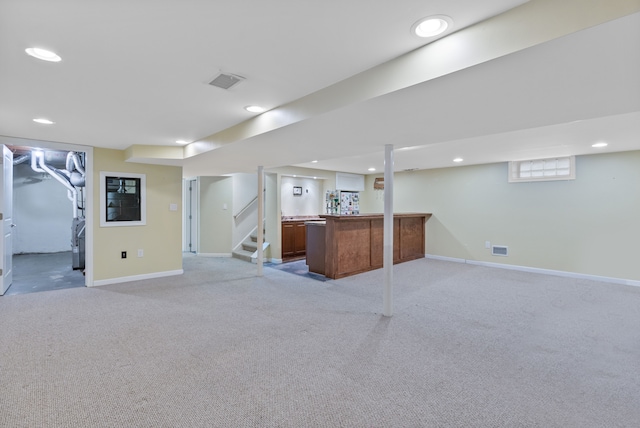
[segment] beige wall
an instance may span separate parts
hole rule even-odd
[[[182,270],[181,234],[182,230],[182,171],[181,167],[150,165],[124,162],[124,151],[94,148],[93,190],[94,226],[94,283],[113,279],[143,275],[156,275],[165,272],[173,272]],[[146,174],[146,226],[109,227],[100,227],[100,171]],[[170,204],[177,204],[177,211],[169,211]],[[138,248],[145,252],[143,257],[137,257]],[[128,251],[126,260],[120,257],[122,251]]]
[[[230,255],[232,250],[233,212],[233,193],[232,189],[233,177],[199,177],[200,206],[199,217],[199,244],[198,253],[225,255]]]
[[[640,240],[640,151],[627,152],[576,157],[576,180],[529,183],[507,183],[507,163],[437,169],[397,173],[394,177],[394,212],[432,212],[433,216],[427,223],[427,253],[432,255],[522,266],[633,280],[640,280],[640,265],[637,260],[637,244]],[[366,191],[361,193],[361,212],[383,212],[383,192],[372,190],[374,176],[367,176]],[[492,245],[505,245],[509,247],[509,257],[492,256],[484,241],[490,241]]]

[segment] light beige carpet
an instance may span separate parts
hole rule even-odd
[[[382,270],[334,281],[320,282],[266,267],[263,277],[255,277],[256,266],[235,259],[185,258],[184,276],[106,286],[0,297],[0,427],[637,427],[640,419],[640,288],[554,277],[423,259],[395,266],[395,316],[382,318]]]

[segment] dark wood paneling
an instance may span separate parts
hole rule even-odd
[[[306,243],[306,227],[304,222],[299,223],[295,223],[294,228],[295,237],[294,238],[294,256],[300,256],[305,255]]]
[[[283,259],[287,257],[293,257],[295,253],[295,228],[293,223],[282,224],[282,255]]]
[[[400,252],[401,244],[401,240],[398,238],[401,236],[400,231],[400,218],[394,218],[393,227],[393,260],[394,264],[401,261],[401,250]]]
[[[306,232],[305,221],[289,221],[282,223],[282,256],[283,260],[294,258],[299,258],[305,255],[306,251]]]
[[[424,244],[425,244],[424,233],[424,223],[422,219],[416,218],[401,218],[399,220],[400,224],[398,237],[401,243],[400,250],[401,252],[399,256],[401,260],[409,260],[424,257],[425,253]]]
[[[308,250],[306,254],[306,263],[308,266],[310,272],[312,272],[324,275],[325,273],[325,255],[326,251],[325,240],[325,225],[320,223],[306,225],[306,247]]]
[[[325,276],[335,279],[383,267],[383,255],[384,221],[382,215],[360,215],[342,216],[322,215],[326,222],[324,257],[325,262],[324,271]],[[394,263],[398,263],[424,257],[425,241],[425,223],[431,214],[396,214],[394,218],[394,248],[393,253]],[[307,259],[314,258],[319,248],[307,248]]]
[[[370,221],[362,221],[360,222],[343,222],[337,224],[336,231],[334,238],[337,242],[335,249],[337,254],[338,266],[336,273],[339,277],[350,272],[359,271],[371,265],[370,246],[371,248]]]
[[[383,247],[384,235],[384,223],[383,219],[370,219],[371,229],[371,267],[375,269],[383,266],[383,257],[384,251]]]

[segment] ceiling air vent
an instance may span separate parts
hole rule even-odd
[[[239,75],[227,74],[221,73],[208,84],[223,89],[228,89],[235,85],[244,80],[244,77],[238,76]]]

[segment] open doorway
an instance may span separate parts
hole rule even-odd
[[[198,194],[199,190],[198,182],[198,178],[187,178],[183,180],[183,253],[192,254],[196,254],[198,251],[198,208],[199,198]]]
[[[85,286],[86,249],[86,153],[82,151],[59,149],[47,149],[17,145],[8,147],[13,153],[13,222],[15,226],[12,230],[13,262],[13,280],[5,295],[20,294]]]

